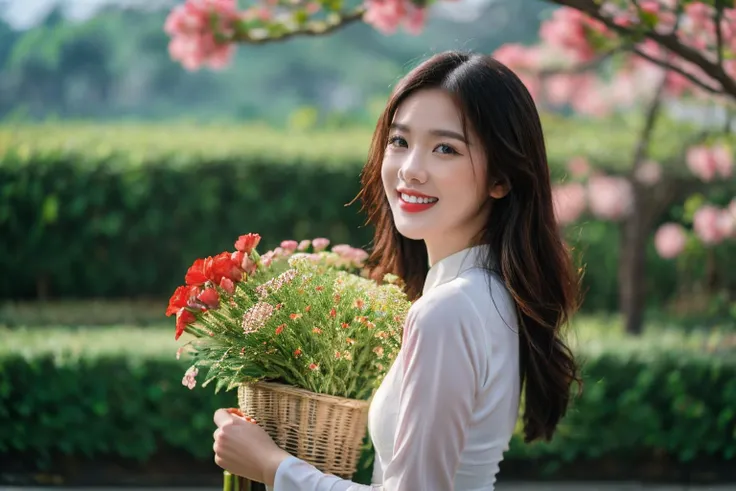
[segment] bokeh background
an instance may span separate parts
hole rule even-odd
[[[261,233],[265,250],[286,239],[324,238],[370,249],[371,230],[353,199],[375,121],[394,83],[418,61],[450,47],[491,53],[510,43],[537,44],[541,25],[557,7],[538,0],[464,0],[435,6],[422,33],[386,35],[360,22],[327,36],[240,47],[226,69],[188,71],[170,57],[164,21],[178,1],[0,0],[0,484],[97,484],[216,485],[221,477],[211,458],[212,411],[235,404],[235,394],[181,386],[187,360],[177,360],[173,320],[164,316],[167,299],[194,258],[232,249],[233,239],[245,232]],[[705,204],[726,211],[736,192],[732,174],[706,180],[696,172],[687,143],[717,133],[723,169],[730,168],[734,138],[727,132],[732,109],[727,102],[669,97],[663,101],[644,156],[638,153],[649,105],[646,100],[627,100],[626,110],[615,110],[626,90],[570,95],[574,102],[553,107],[540,99],[561,226],[584,276],[585,301],[570,330],[573,346],[584,362],[585,388],[553,442],[528,445],[515,438],[499,480],[637,480],[679,482],[736,482],[736,244],[696,219]],[[371,454],[368,448],[358,480],[368,482]],[[631,200],[632,185],[647,199]]]

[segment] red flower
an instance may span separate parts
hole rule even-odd
[[[231,255],[229,252],[222,252],[216,256],[207,258],[205,262],[204,271],[207,278],[217,284],[221,282],[223,278],[228,278],[234,282],[238,282],[242,280],[243,271],[239,266],[233,263]]]
[[[254,248],[256,248],[259,243],[261,239],[260,234],[249,233],[244,235],[241,235],[235,243],[235,248],[240,251],[246,254],[250,254]]]
[[[236,251],[231,254],[231,259],[234,265],[241,265],[246,256],[245,252],[240,251]]]
[[[205,273],[205,259],[200,258],[195,260],[192,266],[188,270],[185,276],[185,281],[187,285],[191,285],[200,286],[204,284],[207,280],[207,276]]]
[[[177,312],[176,323],[176,329],[175,340],[178,340],[181,335],[184,331],[187,325],[193,323],[196,319],[193,313],[183,308]]]
[[[208,308],[213,309],[217,308],[219,305],[219,295],[217,291],[213,288],[205,288],[196,298],[208,307]]]
[[[171,296],[166,312],[166,316],[171,316],[176,314],[182,308],[186,307],[192,297],[197,295],[199,288],[195,286],[179,286]]]

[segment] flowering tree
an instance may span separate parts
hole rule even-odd
[[[686,168],[704,183],[732,176],[731,149],[714,134],[703,132],[684,142],[678,154],[686,157],[685,162],[656,162],[649,157],[650,141],[666,100],[689,99],[700,105],[732,106],[736,101],[736,9],[721,0],[706,2],[683,0],[547,0],[562,6],[540,27],[540,45],[528,47],[510,44],[501,47],[494,55],[518,72],[541,107],[568,107],[589,117],[605,117],[613,111],[644,109],[644,120],[627,174],[615,176],[592,171],[581,156],[570,161],[571,180],[555,188],[556,211],[561,225],[572,223],[587,210],[597,218],[621,222],[622,235],[619,280],[620,301],[628,332],[640,332],[645,298],[645,250],[655,224],[672,203],[692,193],[692,178],[684,177],[678,168]],[[346,10],[341,2],[329,0],[266,0],[241,11],[234,0],[188,0],[173,10],[164,27],[171,36],[170,55],[192,71],[203,66],[221,68],[227,65],[237,43],[266,43],[298,36],[325,35],[352,22],[364,21],[387,35],[401,28],[413,34],[421,31],[431,0],[369,0]],[[690,234],[708,247],[734,236],[736,201],[723,208],[691,199],[693,234],[680,223],[665,223],[655,233],[655,244],[660,255],[672,259],[682,252]]]
[[[557,26],[569,28],[556,34],[583,60],[592,60],[596,55],[620,51],[630,51],[658,65],[665,67],[705,91],[736,99],[736,12],[732,1],[720,0],[698,1],[680,0],[546,0],[552,3],[567,7],[563,22]],[[352,7],[345,7],[344,2],[336,0],[255,0],[249,8],[239,9],[236,0],[187,0],[172,11],[164,27],[171,37],[170,54],[191,71],[205,65],[219,69],[227,64],[237,43],[255,44],[284,40],[292,37],[326,35],[351,23],[363,21],[388,35],[401,28],[411,33],[421,32],[428,10],[436,0],[365,0]]]
[[[644,107],[644,121],[632,155],[628,172],[615,176],[592,170],[584,157],[573,158],[569,163],[571,181],[557,185],[554,192],[558,220],[563,226],[573,223],[587,211],[599,219],[621,222],[621,240],[619,267],[619,297],[628,332],[640,332],[646,295],[646,249],[653,227],[671,205],[694,191],[692,174],[703,184],[732,177],[732,151],[717,135],[707,131],[696,134],[675,153],[675,161],[659,163],[650,158],[649,149],[654,129],[660,118],[664,101],[689,99],[700,106],[711,104],[730,106],[734,101],[703,87],[702,83],[687,76],[671,62],[663,64],[656,61],[667,57],[662,47],[646,37],[624,51],[609,49],[600,54],[590,47],[587,30],[596,31],[604,44],[609,38],[606,26],[574,9],[564,7],[555,11],[552,18],[543,23],[540,30],[540,44],[533,46],[506,44],[493,55],[514,69],[524,80],[538,104],[547,108],[568,107],[588,117],[606,117],[614,111],[634,111]],[[689,236],[710,247],[734,236],[736,229],[736,198],[726,208],[719,208],[705,202],[699,196],[691,201],[693,230],[691,235],[681,223],[664,223],[655,233],[655,245],[661,257],[674,258],[684,250]],[[652,20],[656,29],[671,29],[676,21],[667,15],[662,15],[665,28]],[[653,13],[660,14],[658,2],[640,2],[642,8],[649,7]]]

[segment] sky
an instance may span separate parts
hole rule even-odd
[[[164,5],[175,5],[179,0],[52,0],[0,0],[0,11],[6,19],[15,27],[19,29],[24,29],[32,26],[39,20],[56,4],[64,5],[69,16],[74,19],[84,19],[95,13],[101,6],[110,4],[127,5],[144,5],[149,6],[153,4]]]
[[[110,4],[127,5],[145,5],[146,7],[170,5],[174,5],[184,0],[0,0],[0,14],[17,29],[23,29],[31,27],[43,17],[56,4],[64,5],[69,16],[74,19],[82,20],[94,14],[101,6]],[[494,3],[502,3],[509,0],[459,0],[446,6],[441,2],[435,5],[434,14],[451,18],[456,21],[471,21],[479,15],[485,8]]]

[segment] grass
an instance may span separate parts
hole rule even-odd
[[[29,358],[43,354],[52,354],[60,356],[83,356],[97,357],[109,355],[127,355],[139,357],[174,357],[177,349],[187,341],[185,335],[178,341],[174,340],[174,325],[162,325],[146,327],[120,324],[121,325],[80,327],[58,326],[26,327],[14,328],[0,327],[0,356],[12,353],[21,355]]]
[[[145,326],[166,323],[165,310],[167,303],[167,299],[113,300],[102,299],[98,300],[71,300],[42,302],[38,301],[6,302],[0,305],[0,327],[29,326],[107,326],[119,324]]]

